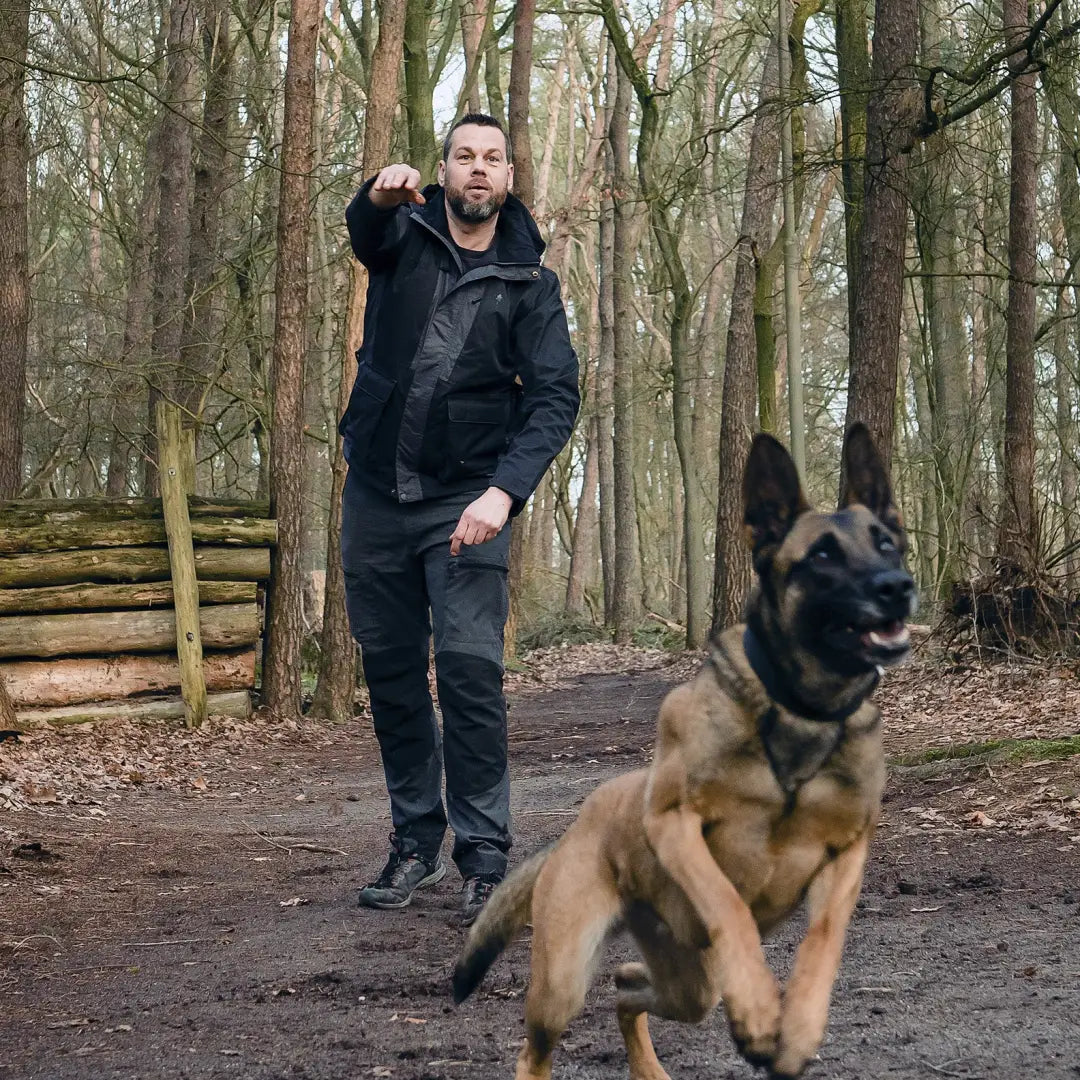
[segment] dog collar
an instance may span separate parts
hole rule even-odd
[[[824,711],[812,708],[792,692],[789,685],[758,637],[749,625],[744,629],[743,648],[747,661],[771,700],[793,714],[811,720],[828,723],[842,723],[854,714],[877,687],[881,676],[881,667],[876,668],[873,680],[868,689],[846,705],[836,710]]]

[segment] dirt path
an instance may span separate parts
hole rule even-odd
[[[184,757],[192,778],[184,787],[129,783],[102,799],[0,813],[0,1077],[159,1078],[205,1077],[427,1080],[510,1077],[520,1038],[526,950],[520,942],[499,962],[475,999],[454,1010],[446,979],[463,932],[455,926],[456,874],[401,913],[362,912],[354,906],[355,887],[381,865],[389,825],[373,741],[360,721],[348,729],[298,729],[257,750],[232,745],[227,754]],[[1075,759],[1008,773],[982,765],[932,775],[894,774],[867,882],[851,932],[826,1044],[807,1076],[867,1080],[947,1077],[1057,1080],[1080,1077],[1080,850],[1073,817],[1058,815],[1065,824],[994,828],[992,800],[1039,783],[1058,794],[1076,781]],[[671,678],[662,672],[579,677],[564,689],[512,698],[511,741],[519,854],[561,833],[572,810],[599,781],[647,760],[655,709]],[[584,1013],[565,1038],[555,1076],[594,1080],[626,1077],[626,1068],[611,1008],[610,972],[629,947],[619,940],[610,947]],[[755,1076],[734,1054],[719,1015],[699,1027],[653,1023],[658,1052],[675,1080]],[[790,963],[796,927],[768,943],[768,955],[780,970]]]

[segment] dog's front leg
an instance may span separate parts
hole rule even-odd
[[[817,1052],[824,1035],[831,993],[840,963],[846,930],[860,892],[871,832],[868,828],[857,840],[823,868],[813,882],[807,894],[808,930],[799,948],[791,975],[785,989],[779,1048],[773,1066],[772,1076],[776,1079],[797,1077]]]
[[[719,992],[727,1013],[732,1033],[741,1054],[753,1064],[767,1064],[775,1055],[780,1018],[780,996],[777,983],[764,958],[758,929],[752,913],[715,861],[704,839],[701,816],[681,803],[659,812],[646,811],[645,831],[658,860],[686,896],[706,930],[710,945],[715,946],[719,961]]]

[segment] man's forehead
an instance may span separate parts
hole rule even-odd
[[[451,151],[456,152],[463,149],[474,151],[483,151],[495,149],[505,152],[506,143],[504,134],[497,127],[486,125],[466,124],[454,130],[451,139]]]

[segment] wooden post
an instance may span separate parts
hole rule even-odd
[[[182,449],[184,445],[179,407],[160,399],[157,404],[156,421],[159,455],[159,473],[174,598],[177,646],[182,694],[185,706],[185,724],[189,727],[198,727],[207,719],[207,693],[204,677],[199,618],[199,596],[188,504],[185,477],[193,477],[194,465],[185,466]]]

